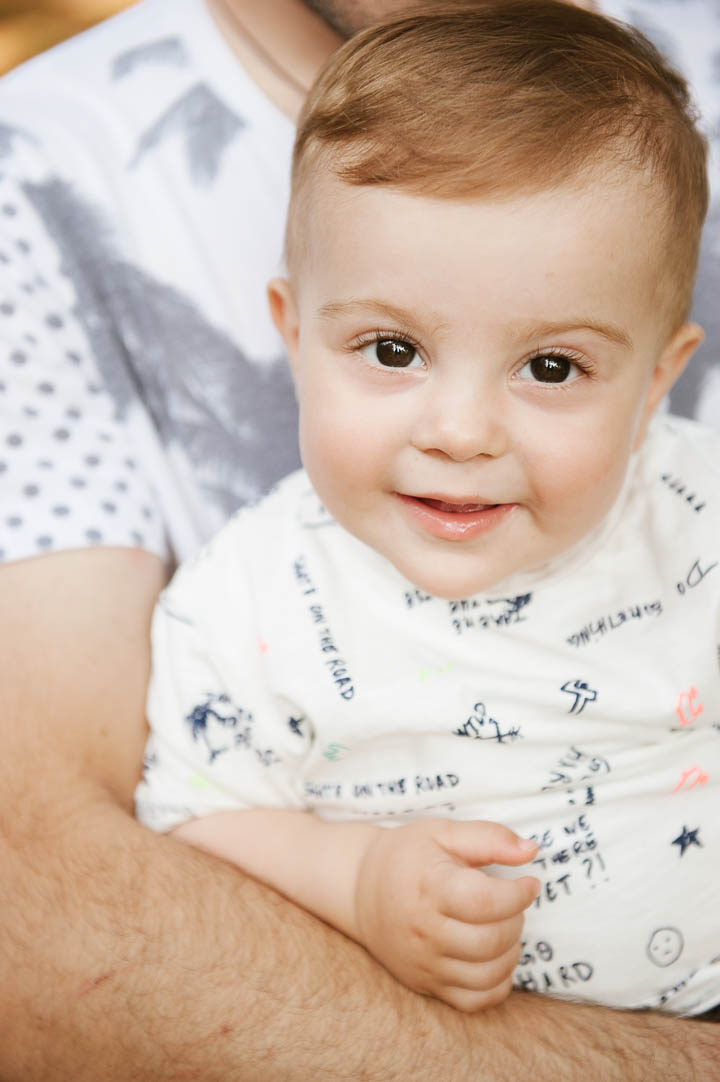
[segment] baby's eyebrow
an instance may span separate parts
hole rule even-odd
[[[391,323],[411,330],[418,325],[418,321],[411,311],[376,298],[361,299],[357,298],[350,299],[327,303],[319,307],[318,314],[321,318],[334,319],[345,315],[362,314],[372,315],[376,317],[383,316]],[[426,328],[431,324],[433,331],[439,330],[448,325],[438,316],[434,318],[431,311],[423,310],[423,323]]]
[[[545,338],[568,332],[589,331],[627,350],[633,350],[633,343],[628,333],[616,324],[587,317],[574,317],[567,320],[512,324],[509,330],[513,339],[526,341]],[[350,298],[346,300],[325,303],[318,310],[318,315],[322,318],[332,319],[354,314],[365,314],[385,317],[392,323],[411,329],[417,325],[417,319],[406,309],[375,298]],[[435,331],[448,327],[446,321],[431,311],[423,310],[423,324],[431,322]]]
[[[628,350],[632,350],[633,343],[629,335],[620,327],[614,324],[589,318],[578,317],[566,321],[552,322],[540,322],[529,324],[516,325],[512,330],[520,337],[527,339],[540,339],[563,333],[581,331],[589,331],[603,338]]]

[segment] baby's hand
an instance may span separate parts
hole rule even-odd
[[[540,882],[532,876],[504,880],[488,875],[477,866],[487,864],[520,865],[532,859],[538,846],[524,841],[508,828],[489,822],[428,819],[389,829],[381,829],[370,844],[359,867],[355,899],[358,940],[404,984],[423,994],[430,994],[463,1011],[475,1011],[501,1003],[510,992],[513,971],[519,959],[523,912],[537,896]]]

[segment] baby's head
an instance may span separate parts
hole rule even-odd
[[[273,314],[287,344],[298,389],[302,458],[321,499],[340,524],[388,558],[415,586],[453,599],[489,589],[517,571],[536,569],[572,547],[598,525],[613,504],[652,414],[703,337],[687,320],[707,195],[704,140],[696,130],[685,84],[641,35],[597,15],[551,0],[446,5],[363,32],[338,51],[309,96],[297,136],[287,238],[288,278],[270,284]]]

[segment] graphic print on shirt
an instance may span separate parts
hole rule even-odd
[[[37,140],[29,133],[20,128],[0,122],[0,160],[12,154],[15,140],[25,141],[29,144],[33,145],[37,145]]]
[[[574,700],[568,712],[572,714],[581,714],[586,704],[596,701],[598,697],[598,693],[596,689],[591,689],[585,680],[577,679],[565,681],[560,690],[573,696]]]
[[[664,968],[676,962],[683,951],[684,941],[682,934],[678,928],[668,926],[654,930],[648,943],[647,954],[650,960],[654,965]]]
[[[451,662],[441,665],[421,665],[418,677],[420,683],[424,683],[431,678],[442,676],[447,676],[453,672],[455,666]]]
[[[462,725],[452,731],[454,735],[482,741],[493,741],[499,744],[505,744],[522,738],[521,726],[515,725],[503,726],[497,720],[489,715],[484,702],[476,702],[472,708],[472,712]]]
[[[682,830],[678,836],[670,844],[678,846],[679,857],[683,857],[687,849],[694,847],[702,847],[702,843],[699,838],[700,827],[690,830],[684,824]]]
[[[566,637],[567,644],[576,647],[585,646],[598,641],[606,635],[637,620],[646,620],[661,616],[663,611],[662,601],[658,599],[653,601],[640,603],[634,603],[610,613],[603,614],[589,621],[581,628]]]
[[[110,63],[111,77],[112,81],[117,81],[145,66],[168,65],[180,68],[186,67],[189,63],[190,57],[184,42],[179,37],[168,37],[136,46],[117,55]]]
[[[533,909],[543,909],[589,890],[593,890],[609,881],[607,866],[587,814],[583,813],[557,826],[529,835],[540,847],[537,855],[531,863],[532,871],[541,880],[542,890],[533,903]]]
[[[704,773],[700,767],[696,765],[682,770],[680,779],[676,786],[672,789],[673,793],[694,788],[696,786],[705,786],[710,779],[709,774]]]
[[[698,496],[692,488],[685,481],[669,472],[665,472],[660,475],[660,480],[667,488],[678,496],[683,498],[693,511],[700,514],[705,508],[708,500],[703,496]]]
[[[699,694],[697,688],[693,685],[688,689],[681,692],[676,705],[675,712],[682,728],[692,724],[704,711],[704,707],[703,703],[699,701]]]
[[[559,963],[554,949],[548,942],[541,940],[531,943],[524,939],[520,942],[523,950],[513,977],[513,983],[515,987],[535,992],[554,992],[563,991],[572,994],[574,984],[591,982],[594,972],[593,966],[588,961],[576,961]]]
[[[133,170],[148,152],[160,146],[167,139],[180,138],[183,143],[188,174],[193,183],[201,186],[211,184],[219,172],[223,155],[231,143],[246,126],[246,121],[223,101],[206,82],[197,82],[166,108],[139,137],[129,167]],[[110,61],[111,78],[114,82],[132,75],[142,67],[152,66],[184,68],[190,64],[190,56],[183,41],[176,37],[166,37],[125,50]]]
[[[446,772],[433,774],[416,774],[388,778],[332,782],[306,779],[304,786],[305,795],[312,806],[321,808],[329,803],[341,803],[345,805],[345,814],[354,817],[367,817],[386,820],[397,818],[405,820],[417,819],[431,815],[449,816],[456,812],[457,806],[453,800],[443,799],[461,785],[461,778],[457,773]],[[351,751],[343,745],[331,745],[324,757],[333,762],[340,762],[345,758],[344,751]],[[377,805],[378,799],[389,803]]]
[[[447,602],[451,619],[451,625],[456,633],[460,635],[470,630],[478,630],[515,625],[526,620],[528,615],[523,611],[531,604],[533,594],[525,593],[513,597],[501,598],[476,598],[453,600]]]
[[[137,468],[124,427],[115,420],[111,399],[103,392],[93,360],[87,356],[87,340],[73,312],[75,297],[40,218],[26,196],[33,184],[20,191],[10,176],[0,172],[0,382],[4,431],[0,435],[1,526],[0,559],[35,555],[57,548],[77,548],[87,544],[144,545],[155,551],[167,547],[148,476]],[[8,139],[29,173],[45,172],[44,164],[17,132]]]
[[[303,739],[305,736],[304,726],[307,720],[304,716],[298,717],[292,716],[288,718],[288,726],[293,733]]]
[[[257,365],[248,360],[228,335],[209,323],[191,300],[127,261],[111,240],[113,230],[101,214],[58,178],[24,186],[27,196],[59,250],[63,271],[72,281],[77,298],[76,315],[90,343],[105,389],[113,400],[116,418],[123,420],[141,393],[163,443],[180,446],[197,472],[198,481],[207,498],[227,514],[263,493],[297,465],[297,410],[289,369],[281,356],[271,365]],[[275,422],[271,427],[261,421],[271,415]],[[202,366],[188,361],[202,356]],[[123,327],[122,340],[115,329]]]
[[[559,758],[550,773],[549,781],[542,787],[541,791],[560,790],[566,793],[569,804],[595,804],[594,784],[612,771],[609,761],[604,757],[584,751],[572,744],[567,752]],[[585,785],[590,781],[594,785]]]
[[[204,743],[208,753],[208,763],[212,764],[218,756],[239,745],[251,746],[251,733],[254,720],[252,713],[240,708],[234,707],[226,693],[209,693],[183,719],[190,728],[193,741]]]
[[[223,156],[233,140],[245,126],[245,121],[230,109],[205,84],[197,84],[171,105],[139,139],[136,152],[129,165],[130,170],[138,167],[145,155],[160,146],[166,139],[180,137],[184,146],[188,171],[195,184],[210,185],[218,174]]]
[[[341,655],[328,622],[322,605],[318,588],[313,581],[307,568],[305,556],[301,555],[293,563],[293,572],[295,580],[304,597],[311,598],[306,607],[306,612],[313,627],[319,649],[323,655],[322,662],[329,674],[341,698],[348,703],[355,697],[355,686],[348,668],[348,664]]]
[[[696,558],[693,562],[689,569],[676,584],[676,589],[679,594],[682,595],[698,586],[704,580],[706,576],[718,566],[718,561],[698,558]]]

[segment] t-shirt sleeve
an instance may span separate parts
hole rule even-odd
[[[101,377],[92,330],[79,319],[80,304],[76,284],[43,212],[44,200],[61,201],[61,181],[55,180],[29,133],[5,133],[5,154],[0,163],[0,561],[9,561],[53,551],[101,544],[147,548],[166,560],[168,551],[161,511],[125,414],[117,408],[118,397]],[[96,341],[113,329],[96,327]]]
[[[265,667],[263,642],[251,584],[252,574],[239,556],[235,544],[226,544],[236,533],[238,517],[189,565],[182,567],[157,604],[152,624],[153,667],[146,709],[151,732],[146,751],[142,780],[136,792],[136,815],[146,826],[167,832],[184,821],[220,811],[256,807],[305,808],[301,778],[304,758],[309,749],[309,736],[296,732],[294,705],[274,694]]]

